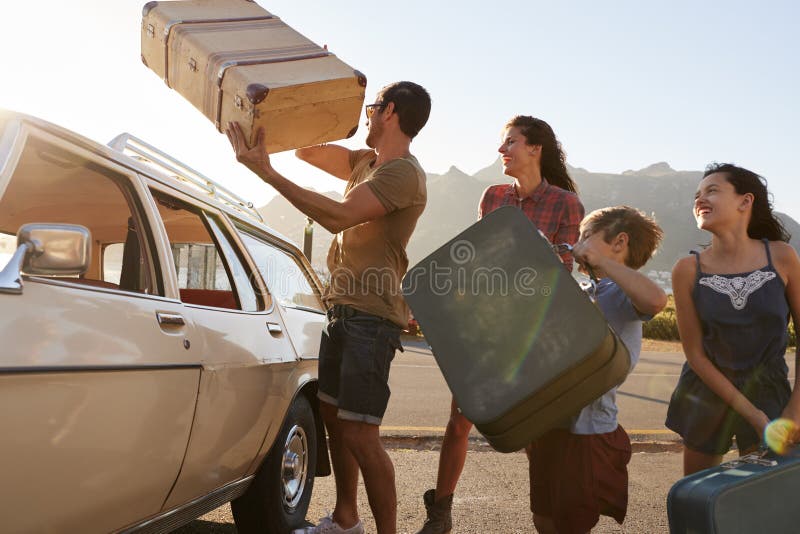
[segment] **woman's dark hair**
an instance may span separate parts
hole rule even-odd
[[[551,184],[572,192],[577,192],[577,187],[569,175],[566,168],[566,157],[554,132],[550,125],[543,120],[529,116],[518,115],[514,117],[506,124],[506,128],[517,127],[526,139],[528,145],[542,145],[541,171],[544,178]]]
[[[427,122],[431,108],[431,99],[429,94],[421,85],[408,81],[399,81],[382,88],[379,99],[383,104],[394,103],[394,110],[399,119],[399,127],[404,134],[413,139]]]
[[[766,238],[771,241],[789,241],[790,236],[779,219],[774,215],[770,194],[768,193],[766,180],[761,176],[753,172],[730,163],[711,163],[706,168],[703,178],[715,173],[720,173],[724,174],[728,182],[732,184],[737,194],[751,193],[754,197],[751,217],[747,230],[749,238],[758,239]]]

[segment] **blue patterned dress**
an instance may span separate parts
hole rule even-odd
[[[692,296],[701,323],[703,348],[711,361],[751,402],[771,419],[779,417],[791,394],[785,355],[788,341],[789,308],[782,279],[773,266],[768,241],[764,240],[768,262],[766,267],[742,274],[705,274],[701,270],[698,252],[692,251],[697,259],[697,274]],[[734,435],[740,451],[759,445],[761,440],[754,428],[711,391],[686,362],[668,408],[666,426],[682,436],[687,447],[699,452],[718,455],[729,451]]]

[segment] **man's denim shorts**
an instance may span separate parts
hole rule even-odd
[[[399,336],[402,328],[389,320],[342,305],[335,305],[328,313],[328,322],[322,334],[319,361],[319,400],[338,407],[338,418],[346,420],[364,422],[380,426],[390,396],[388,381],[390,366],[397,349],[402,350]]]

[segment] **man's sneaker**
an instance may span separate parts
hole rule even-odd
[[[292,534],[364,534],[365,532],[362,522],[360,521],[350,528],[346,529],[341,528],[333,519],[331,515],[329,515],[320,519],[319,525],[306,527],[294,530]]]
[[[435,490],[431,489],[424,492],[423,499],[427,513],[427,518],[422,529],[416,534],[449,534],[452,529],[452,520],[451,513],[453,498],[452,494],[439,500],[435,500]]]

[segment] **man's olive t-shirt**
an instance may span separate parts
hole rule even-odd
[[[408,268],[408,260],[405,249],[419,217],[423,212],[427,198],[425,173],[414,156],[394,159],[376,167],[371,167],[377,156],[371,149],[350,152],[350,165],[353,170],[345,190],[345,195],[355,186],[365,182],[387,211],[385,215],[342,231],[335,236],[328,254],[327,263],[331,276],[331,282],[325,296],[328,305],[345,304],[362,311],[385,318],[405,328],[408,322],[408,309],[401,293],[401,281]]]

